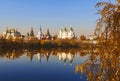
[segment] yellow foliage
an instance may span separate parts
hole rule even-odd
[[[117,0],[118,3],[120,3],[120,0]]]

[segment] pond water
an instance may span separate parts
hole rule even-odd
[[[67,52],[52,52],[46,53],[34,52],[34,50],[32,50],[32,52],[24,50],[24,52],[22,51],[17,51],[17,52],[14,50],[10,52],[7,52],[1,53],[0,62],[0,81],[77,81],[81,80],[86,81],[86,74],[83,74],[81,78],[79,73],[77,74],[74,72],[76,64],[81,64],[87,60],[90,55],[91,54],[87,54],[83,56],[82,56],[77,52],[73,53]]]
[[[102,56],[94,54],[92,55],[87,52],[74,51],[70,52],[72,51],[63,52],[65,51],[44,51],[44,49],[41,53],[41,50],[30,50],[32,51],[26,50],[19,50],[21,51],[11,50],[13,51],[8,51],[0,52],[0,81],[85,81],[89,80],[91,81],[102,80],[100,81],[110,80],[112,75],[115,73],[118,72],[116,76],[112,77],[115,78],[115,81],[119,81],[119,62],[114,68],[114,64],[112,67],[113,68],[108,68],[110,63],[110,61],[109,60],[109,64],[104,65],[105,59],[104,62],[99,60]],[[112,74],[111,75],[112,70],[115,70],[113,71],[114,73]],[[119,60],[119,57],[118,58]]]

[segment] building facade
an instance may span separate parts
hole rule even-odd
[[[75,38],[75,34],[73,28],[71,27],[69,31],[66,29],[66,26],[65,28],[60,30],[58,34],[58,38],[63,39],[74,39]]]
[[[49,30],[48,28],[45,34],[42,33],[42,30],[40,26],[40,31],[38,32],[37,37],[39,39],[51,39],[52,37],[49,31]]]
[[[21,38],[21,34],[18,30],[17,32],[17,29],[12,28],[14,29],[8,29],[8,27],[4,33],[3,32],[3,37],[6,39],[14,39]]]

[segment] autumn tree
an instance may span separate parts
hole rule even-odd
[[[116,0],[116,3],[111,3],[111,2],[110,0],[107,2],[101,2],[97,3],[95,7],[98,8],[98,14],[102,15],[101,16],[97,21],[97,26],[95,32],[95,33],[99,38],[101,42],[104,42],[117,46],[120,44],[120,0]]]

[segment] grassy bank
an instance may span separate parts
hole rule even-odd
[[[75,39],[70,39],[72,40],[68,39],[64,39],[63,41],[63,39],[49,40],[31,40],[25,41],[21,39],[17,40],[14,40],[14,41],[10,39],[9,40],[5,39],[1,38],[3,39],[0,39],[0,48],[5,49],[7,49],[12,48],[10,49],[15,48],[15,49],[24,48],[32,48],[30,49],[39,48],[44,48],[48,49],[55,48],[61,48],[65,49],[68,48],[66,49],[71,48],[80,48],[82,44],[82,48],[84,46],[85,47],[89,47],[89,43],[83,43],[82,41]]]

